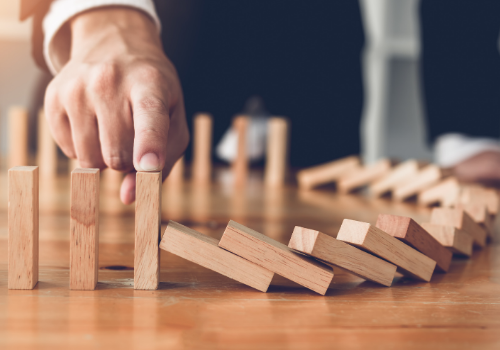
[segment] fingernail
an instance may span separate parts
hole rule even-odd
[[[160,164],[159,163],[159,159],[157,155],[153,153],[146,153],[141,159],[139,165],[142,171],[159,171]]]

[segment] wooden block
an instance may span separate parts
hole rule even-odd
[[[460,192],[460,185],[458,181],[455,177],[450,177],[445,179],[423,191],[418,194],[418,203],[424,205],[430,205],[439,204],[448,207],[454,205],[458,199]]]
[[[471,236],[464,231],[457,228],[453,226],[448,226],[440,225],[429,223],[423,223],[421,226],[445,247],[449,249],[453,253],[466,256],[471,256],[473,247],[473,240]]]
[[[464,204],[473,203],[486,205],[487,208],[490,215],[497,215],[499,208],[499,197],[497,192],[493,189],[488,189],[481,186],[475,185],[466,185],[468,186],[463,186],[458,202]]]
[[[231,220],[226,228],[220,241],[219,246],[275,273],[293,281],[322,295],[326,293],[333,277],[333,272],[331,268],[314,260],[300,255],[294,252],[285,245]]]
[[[9,130],[8,134],[9,140],[9,169],[18,166],[27,166],[29,161],[28,127],[29,117],[27,109],[22,107],[11,107],[8,112],[8,126]]]
[[[243,185],[246,183],[248,175],[249,163],[247,144],[247,138],[248,130],[250,123],[250,117],[243,115],[238,115],[233,120],[233,127],[236,132],[238,140],[237,147],[237,154],[235,159],[232,164],[232,169],[234,176],[234,184],[238,186]]]
[[[376,224],[376,226],[383,231],[409,245],[433,260],[436,262],[436,269],[443,272],[447,272],[451,263],[452,253],[441,244],[431,235],[411,218],[400,216],[384,214],[379,214]]]
[[[280,187],[284,186],[287,167],[288,137],[289,130],[288,121],[286,118],[278,117],[271,117],[268,121],[267,151],[266,156],[266,162],[264,182],[267,187]]]
[[[345,218],[338,233],[337,239],[343,241],[370,252],[398,266],[398,270],[405,275],[429,282],[431,278],[436,265],[435,261],[388,234],[380,229],[367,223],[346,219]]]
[[[10,169],[8,173],[9,183],[8,228],[8,289],[33,289],[38,282],[39,236],[39,171],[37,166],[21,166]]]
[[[448,171],[446,171],[433,164],[430,164],[425,167],[415,175],[409,178],[405,181],[396,186],[393,192],[393,198],[399,200],[406,200],[433,185],[443,178],[448,175]]]
[[[416,160],[408,160],[404,162],[397,165],[393,168],[384,176],[371,184],[369,188],[372,195],[379,197],[393,190],[398,184],[415,175],[422,167],[424,164]]]
[[[137,172],[136,179],[136,202],[135,225],[135,243],[134,266],[134,289],[151,290],[157,289],[159,285],[160,259],[159,246],[161,222],[161,208],[162,172]]]
[[[57,147],[55,142],[51,134],[43,109],[40,109],[38,117],[38,164],[40,168],[40,176],[45,179],[50,178],[57,178]]]
[[[350,245],[318,231],[313,230],[297,226],[296,225],[289,243],[288,247],[300,252],[311,256],[329,264],[340,267],[359,277],[387,286],[391,286],[396,270],[396,266]]]
[[[343,193],[347,193],[353,191],[369,184],[379,179],[385,175],[391,170],[392,164],[391,160],[387,159],[382,159],[373,164],[361,167],[358,169],[354,169],[342,175],[339,179],[337,183],[337,187],[339,191]]]
[[[337,181],[342,175],[350,171],[359,167],[360,161],[358,156],[351,156],[302,170],[297,173],[297,178],[300,189],[311,189],[318,186]]]
[[[480,247],[484,247],[486,243],[487,232],[481,227],[461,208],[433,208],[431,215],[431,223],[448,226],[453,226],[464,231],[472,236],[475,246]]]
[[[184,156],[183,156],[177,160],[170,172],[165,181],[166,186],[169,187],[178,187],[183,186],[184,180],[185,164],[184,160]]]
[[[195,183],[202,184],[208,184],[211,182],[212,164],[212,139],[213,119],[211,115],[206,113],[199,113],[194,117],[193,148],[193,157],[192,178]]]
[[[99,242],[99,177],[100,173],[99,169],[76,169],[72,172],[71,181],[70,228],[70,289],[75,290],[94,290],[97,284],[99,264],[98,260],[99,254],[98,248]]]
[[[209,269],[263,292],[266,292],[274,275],[274,273],[241,257],[218,247],[219,240],[205,235],[173,221],[169,221],[168,225],[166,229],[160,244],[160,248]]]

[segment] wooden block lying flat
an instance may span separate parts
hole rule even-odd
[[[387,174],[390,170],[392,166],[391,160],[387,159],[382,159],[373,164],[365,166],[355,170],[350,171],[341,176],[337,183],[337,187],[340,192],[347,193],[365,186]]]
[[[249,161],[247,145],[248,131],[250,124],[250,117],[243,115],[239,115],[234,118],[232,125],[238,136],[237,150],[237,154],[235,159],[232,164],[232,169],[234,176],[234,184],[237,186],[243,185],[246,183],[248,175]]]
[[[210,183],[212,170],[212,161],[211,157],[212,147],[212,139],[213,119],[210,114],[200,113],[194,117],[193,148],[192,179],[195,183],[206,184]]]
[[[379,214],[377,221],[376,226],[383,231],[409,245],[433,260],[436,262],[436,269],[444,272],[448,272],[452,257],[452,253],[424,229],[411,218],[385,214]]]
[[[39,111],[38,122],[38,163],[40,167],[40,176],[43,178],[55,178],[57,175],[57,147],[55,142],[51,134],[43,109]]]
[[[358,156],[351,156],[302,170],[297,173],[297,178],[300,189],[310,189],[318,186],[337,181],[342,175],[358,167],[360,163]]]
[[[8,153],[9,151],[9,168],[28,165],[29,158],[28,137],[28,109],[21,107],[11,107],[8,112],[9,144]]]
[[[219,247],[217,239],[207,236],[173,221],[169,221],[168,225],[166,229],[160,244],[160,248],[209,269],[242,283],[261,291],[266,292],[274,275],[274,273],[245,259]]]
[[[287,166],[288,140],[288,136],[289,130],[288,121],[286,118],[278,117],[273,117],[268,120],[267,154],[266,152],[266,164],[264,182],[267,187],[280,187],[284,186]]]
[[[157,289],[159,285],[160,263],[160,255],[158,246],[160,238],[161,220],[161,204],[162,172],[137,172],[136,179],[136,201],[135,224],[135,242],[134,265],[134,289],[147,290],[152,290]]]
[[[333,272],[330,267],[300,255],[294,252],[285,245],[273,240],[266,236],[231,220],[226,228],[220,241],[219,246],[275,273],[293,281],[322,295],[325,294],[333,278]]]
[[[447,226],[428,223],[424,223],[420,225],[445,247],[449,249],[453,253],[466,256],[471,256],[473,247],[473,240],[471,236],[464,231],[452,226]]]
[[[381,178],[370,185],[370,193],[377,197],[381,196],[393,190],[398,184],[415,175],[422,168],[423,164],[416,160],[409,160],[395,166],[391,171]]]
[[[39,234],[39,178],[38,167],[31,167],[21,166],[10,169],[8,173],[9,181],[8,229],[8,289],[33,289],[38,282]]]
[[[405,275],[429,282],[431,278],[436,265],[435,261],[388,234],[380,229],[367,223],[352,220],[344,219],[336,239],[349,243],[370,252],[398,266],[398,270]]]
[[[418,203],[424,205],[430,205],[439,204],[443,206],[448,207],[454,205],[458,199],[460,191],[460,185],[458,181],[455,177],[450,177],[423,191],[418,194]]]
[[[71,180],[70,229],[70,289],[75,290],[94,290],[97,284],[99,263],[98,261],[99,223],[99,177],[100,173],[99,169],[75,169],[72,173]]]
[[[431,223],[448,226],[453,226],[464,231],[472,236],[475,246],[482,247],[486,246],[486,239],[487,235],[486,231],[475,222],[463,209],[457,208],[433,208],[431,215]]]
[[[296,226],[294,230],[288,246],[295,250],[321,260],[326,263],[340,267],[359,277],[387,286],[391,286],[396,270],[396,266],[350,245],[318,231]]]
[[[429,164],[416,174],[405,181],[396,186],[393,192],[393,198],[400,200],[405,200],[411,197],[428,188],[436,183],[448,174],[437,166],[433,164]]]

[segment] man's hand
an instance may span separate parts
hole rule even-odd
[[[163,170],[163,178],[167,176],[177,159],[181,156],[189,141],[182,92],[176,70],[165,55],[155,25],[149,17],[141,12],[130,8],[110,7],[88,11],[77,16],[70,22],[71,44],[69,60],[48,86],[45,98],[45,110],[53,136],[64,153],[69,157],[78,159],[82,167],[104,168],[108,167],[128,173],[122,184],[120,196],[125,205],[135,201],[135,170],[154,171]]]

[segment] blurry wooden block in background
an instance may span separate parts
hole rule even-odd
[[[416,160],[410,159],[393,167],[386,175],[374,182],[370,186],[370,193],[375,196],[378,197],[382,196],[393,190],[398,184],[415,175],[425,164]]]
[[[419,204],[428,206],[438,204],[442,206],[448,207],[452,206],[457,202],[461,189],[460,185],[458,181],[455,177],[449,177],[419,193],[417,200]]]
[[[290,248],[318,259],[328,264],[340,267],[357,276],[386,286],[391,286],[396,270],[396,266],[346,243],[338,240],[321,232],[301,227],[295,226],[293,233],[288,246]]]
[[[480,203],[469,203],[467,204],[458,204],[454,207],[465,210],[466,213],[480,226],[486,231],[488,237],[492,237],[494,229],[493,222],[493,216],[488,213],[487,205]]]
[[[70,175],[72,171],[78,168],[80,168],[80,165],[78,159],[69,158],[68,164],[68,168]]]
[[[366,165],[359,168],[353,169],[345,174],[341,175],[337,183],[338,190],[342,193],[347,193],[353,191],[369,184],[379,179],[385,175],[389,173],[392,167],[392,161],[389,159],[382,159],[371,165]]]
[[[37,160],[40,170],[40,177],[43,179],[53,179],[57,178],[58,162],[57,146],[51,134],[43,109],[40,109],[38,116],[38,137]]]
[[[335,182],[339,180],[341,176],[359,167],[360,165],[360,161],[358,156],[350,156],[344,158],[302,170],[297,173],[297,178],[300,189],[309,189],[326,184]]]
[[[248,145],[248,129],[250,125],[250,117],[243,115],[239,115],[233,118],[232,125],[237,135],[237,148],[236,157],[232,164],[232,169],[234,180],[234,185],[239,186],[246,184],[248,177],[249,168]]]
[[[429,283],[436,265],[435,261],[402,242],[376,227],[367,223],[346,219],[344,219],[337,236],[337,239],[358,247],[374,254],[398,266],[398,270],[405,275],[425,281]]]
[[[445,170],[440,168],[437,165],[431,164],[426,166],[416,174],[408,178],[395,187],[393,194],[393,198],[397,200],[406,200],[414,196],[438,182],[440,180],[447,176],[449,172]]]
[[[487,232],[481,227],[468,215],[466,211],[460,208],[433,208],[430,222],[433,224],[452,226],[464,231],[470,235],[473,239],[475,247],[484,247],[486,244]]]
[[[212,168],[212,147],[213,119],[210,114],[202,113],[198,113],[194,118],[193,127],[194,125],[193,138],[193,150],[192,173],[192,179],[194,183],[201,184],[208,184],[211,182]]]
[[[286,179],[288,146],[289,130],[289,123],[288,119],[281,117],[273,117],[268,120],[267,148],[266,157],[266,161],[264,178],[264,182],[267,187],[283,187]]]
[[[8,289],[33,289],[38,282],[39,248],[39,168],[35,166],[18,166],[10,169],[8,173],[9,198],[8,215]]]
[[[28,126],[29,118],[28,111],[26,108],[14,106],[10,108],[8,112],[8,139],[9,137],[8,152],[9,156],[8,167],[11,168],[18,166],[27,166],[29,161]]]
[[[474,203],[487,205],[486,206],[490,215],[496,215],[499,210],[499,203],[500,199],[498,193],[495,189],[487,188],[477,185],[465,185],[462,189],[458,202],[463,204]]]
[[[473,241],[472,237],[468,233],[453,226],[448,226],[429,223],[422,223],[421,226],[439,242],[445,247],[449,249],[453,253],[469,257],[471,256],[473,248]]]
[[[168,187],[182,187],[184,183],[185,165],[184,156],[182,156],[182,157],[178,159],[172,168],[169,174],[165,180],[165,185]]]

